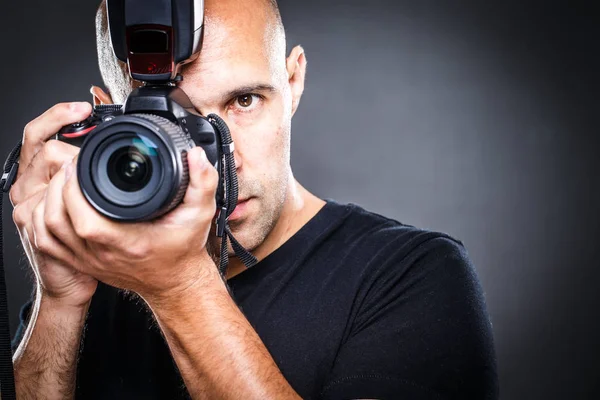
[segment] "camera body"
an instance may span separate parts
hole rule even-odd
[[[124,106],[116,105],[96,106],[91,116],[85,120],[62,128],[56,136],[58,140],[81,147],[77,168],[78,177],[83,194],[94,208],[106,216],[116,220],[137,221],[153,219],[169,211],[181,201],[188,184],[187,150],[201,145],[212,165],[220,172],[222,158],[220,140],[217,127],[197,112],[188,97],[179,87],[162,85],[149,85],[134,90],[129,96]],[[217,203],[223,198],[220,184],[217,193]]]
[[[159,217],[174,208],[182,199],[189,183],[187,151],[196,146],[201,146],[220,176],[217,192],[217,207],[232,211],[237,201],[237,181],[232,153],[233,148],[227,127],[218,116],[204,117],[197,111],[184,91],[175,85],[183,79],[178,73],[181,66],[198,58],[202,42],[203,22],[203,0],[107,0],[108,21],[113,49],[117,58],[128,64],[131,77],[144,83],[142,87],[133,90],[123,106],[117,105],[96,106],[91,116],[85,120],[62,128],[56,135],[56,139],[81,147],[77,168],[80,187],[90,204],[103,215],[119,221],[142,221]],[[232,186],[223,180],[232,176],[235,182]],[[226,218],[225,213],[220,213],[220,219]]]

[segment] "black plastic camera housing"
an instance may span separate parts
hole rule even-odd
[[[132,78],[144,82],[144,86],[133,91],[128,97],[124,106],[107,105],[97,106],[91,116],[85,120],[62,128],[55,138],[81,147],[77,171],[82,192],[93,207],[106,216],[116,220],[137,221],[153,219],[171,210],[183,199],[189,181],[187,158],[187,150],[200,145],[219,173],[220,181],[217,192],[217,206],[222,207],[222,201],[226,196],[222,163],[235,165],[231,153],[233,145],[224,147],[219,127],[229,133],[223,121],[215,115],[211,121],[197,113],[188,96],[175,84],[183,78],[178,73],[181,66],[196,59],[200,51],[202,40],[204,8],[204,0],[106,0],[111,40],[116,57],[127,64]],[[226,200],[232,211],[238,198],[236,192]],[[224,158],[222,153],[225,147],[228,155]]]
[[[182,200],[189,181],[187,159],[187,150],[200,145],[217,171],[221,171],[221,147],[217,128],[206,118],[198,114],[184,91],[174,86],[148,86],[133,90],[124,106],[97,106],[91,116],[82,122],[64,127],[57,135],[56,139],[81,147],[77,167],[78,178],[83,193],[92,206],[109,218],[126,221],[139,221],[153,219],[171,210]],[[220,189],[217,194],[217,202],[221,195]]]
[[[204,10],[204,0],[107,0],[108,21],[113,48],[116,56],[119,60],[128,63],[132,78],[143,82],[162,82],[175,80],[181,66],[194,60],[199,54],[202,42]]]

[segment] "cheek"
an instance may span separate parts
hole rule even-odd
[[[289,164],[289,152],[290,142],[289,119],[285,118],[284,108],[282,104],[277,107],[270,107],[263,112],[261,116],[250,124],[239,125],[234,123],[231,127],[239,154],[242,158],[244,169],[248,173],[252,173],[254,178],[261,179],[257,175],[269,176],[276,175]]]
[[[286,173],[289,163],[289,141],[283,127],[274,125],[265,126],[249,140],[244,140],[239,144],[243,146],[242,152],[243,162],[242,173],[246,179],[262,181],[265,185],[268,181],[278,181],[280,176]]]

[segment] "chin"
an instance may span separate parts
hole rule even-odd
[[[252,224],[252,218],[246,218],[243,220],[238,220],[230,222],[230,228],[236,240],[247,250],[251,252],[257,248],[265,239],[266,235],[261,235],[256,225]],[[230,244],[230,254],[234,254]]]
[[[275,226],[277,219],[273,217],[273,211],[260,210],[254,211],[255,212],[250,212],[244,216],[244,217],[230,222],[230,227],[234,237],[236,238],[245,249],[251,252],[260,246]]]

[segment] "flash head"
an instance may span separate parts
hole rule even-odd
[[[107,10],[109,27],[112,44],[116,57],[129,65],[131,77],[136,80],[147,82],[166,82],[175,80],[181,66],[194,60],[199,54],[201,46],[204,14],[204,0],[107,0]]]

